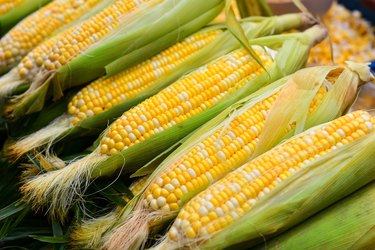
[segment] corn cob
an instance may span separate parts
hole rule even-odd
[[[213,183],[258,154],[266,151],[286,137],[291,136],[291,132],[296,123],[288,121],[284,122],[279,119],[280,109],[286,118],[296,114],[296,107],[301,108],[307,106],[300,103],[311,99],[311,103],[307,108],[308,119],[306,123],[306,128],[333,119],[343,113],[356,97],[356,91],[348,93],[348,89],[357,88],[359,83],[355,73],[348,69],[326,67],[302,70],[291,76],[278,81],[273,85],[277,85],[290,81],[282,88],[272,86],[271,90],[259,96],[255,95],[245,106],[233,113],[237,114],[228,121],[224,120],[216,126],[207,124],[208,132],[199,137],[200,131],[196,132],[198,139],[193,143],[189,141],[186,146],[173,157],[165,162],[155,171],[145,192],[135,200],[135,204],[126,208],[121,219],[116,220],[120,224],[108,238],[105,249],[130,248],[129,242],[140,237],[148,231],[148,227],[158,226],[166,218],[170,218],[190,198]],[[335,106],[339,110],[331,110],[331,117],[324,117],[319,114],[322,110],[327,111],[327,100],[331,101],[330,105]],[[318,82],[315,75],[326,76],[326,81],[335,87],[329,92],[321,78]],[[351,78],[345,79],[349,81],[337,80],[350,72]],[[303,90],[311,90],[310,97],[302,94]],[[275,119],[278,123],[280,134],[274,129]],[[265,148],[263,144],[269,141],[273,143]],[[342,96],[334,101],[332,95]],[[295,97],[295,103],[289,100]],[[271,135],[277,134],[276,140]],[[293,90],[297,83],[298,89]],[[288,110],[288,106],[294,107]]]
[[[22,19],[44,5],[50,2],[52,0],[0,0],[0,35],[3,35]]]
[[[103,128],[107,125],[107,121],[116,118],[129,108],[160,90],[187,72],[191,71],[207,62],[241,46],[228,31],[224,31],[220,26],[203,30],[174,45],[157,55],[127,70],[123,71],[108,78],[101,78],[84,88],[76,95],[72,99],[68,106],[68,114],[56,119],[51,125],[19,141],[8,148],[8,155],[15,159],[27,152],[46,143],[51,143],[63,137],[81,135],[83,130],[95,126],[95,128]],[[249,39],[268,34],[272,32],[277,33],[287,29],[300,26],[309,22],[305,15],[287,15],[278,17],[266,18],[260,22],[251,22],[251,18],[242,24],[249,38]]]
[[[33,14],[26,18],[5,35],[0,41],[0,73],[4,73],[19,63],[24,56],[41,42],[66,25],[78,19],[99,3],[102,0],[87,0],[83,1],[79,0],[56,0],[37,11]]]
[[[106,65],[119,58],[129,54],[141,52],[144,59],[149,57],[200,28],[216,16],[224,6],[224,0],[197,1],[198,8],[181,16],[178,12],[185,11],[195,5],[193,2],[185,0],[176,1],[172,0],[145,0],[141,1],[129,0],[117,0],[111,5],[82,23],[66,31],[61,32],[51,45],[41,46],[23,59],[18,67],[18,71],[10,75],[11,79],[30,84],[30,88],[23,94],[14,99],[5,110],[5,115],[11,119],[16,119],[23,115],[39,111],[43,108],[45,100],[52,97],[56,100],[63,96],[63,90],[91,81],[104,74]],[[129,56],[126,62],[130,65],[140,58],[136,57],[131,60]],[[167,37],[169,38],[163,42],[158,40]],[[117,54],[112,50],[116,46]],[[38,104],[34,103],[36,99],[40,100]],[[149,36],[142,36],[146,31]],[[26,65],[32,65],[30,70]],[[183,27],[184,33],[179,32]],[[87,54],[91,55],[88,61]],[[147,13],[146,18],[142,17]],[[179,22],[175,22],[178,17]]]
[[[292,63],[283,66],[283,74],[294,71],[302,66],[306,59],[307,52],[312,44],[326,35],[325,31],[318,26],[315,26],[304,33],[291,35],[282,35],[255,39],[251,41],[255,44],[269,43],[280,48],[273,64],[263,49],[257,49],[258,54],[263,60],[269,72],[260,73],[264,70],[247,53],[244,49],[237,50],[216,60],[184,77],[149,99],[141,103],[125,113],[108,128],[98,146],[92,153],[60,170],[38,176],[25,183],[22,189],[26,199],[31,201],[35,204],[49,204],[51,208],[51,216],[64,217],[69,207],[73,205],[74,195],[78,193],[82,183],[89,183],[83,180],[100,176],[111,175],[122,168],[126,160],[126,166],[122,172],[131,172],[176,143],[195,129],[216,115],[231,104],[281,76],[278,63],[288,58]],[[71,192],[70,187],[76,187],[78,192]],[[224,70],[221,72],[217,71],[217,67]],[[294,50],[289,50],[290,46],[294,46]]]
[[[208,241],[207,248],[212,249],[217,243],[210,244],[210,238],[219,232],[230,231],[231,226],[251,214],[251,210],[261,201],[265,202],[268,197],[278,193],[282,185],[301,172],[307,171],[310,166],[324,158],[340,157],[337,154],[344,145],[350,145],[367,138],[367,142],[375,143],[375,135],[374,130],[375,118],[363,111],[357,111],[337,119],[323,126],[314,128],[308,132],[294,137],[277,147],[253,160],[227,175],[227,176],[211,186],[190,201],[180,212],[168,233],[167,240],[156,249],[162,249],[164,244],[169,249],[174,249],[188,245],[197,246],[204,241]],[[367,159],[373,159],[374,147],[371,155],[366,155]],[[239,242],[230,241],[225,246]],[[369,167],[370,162],[366,162],[365,166]],[[320,174],[316,174],[315,178],[320,178]],[[347,167],[356,168],[356,165]]]
[[[373,245],[373,240],[375,209],[375,183],[373,182],[330,207],[324,210],[305,221],[300,225],[293,228],[281,235],[267,242],[267,249],[277,249],[281,250],[286,249],[295,249],[302,245],[304,248],[313,249],[323,248],[328,249],[371,249]],[[261,244],[255,249],[265,249]]]

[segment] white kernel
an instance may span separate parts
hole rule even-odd
[[[372,123],[367,121],[366,120],[365,124],[368,128],[371,132],[372,131],[374,127]]]
[[[225,203],[230,209],[234,209],[235,208],[234,205],[230,202],[232,201],[228,201]]]
[[[210,182],[213,182],[214,180],[214,179],[209,171],[208,170],[205,174]]]
[[[233,139],[237,138],[236,137],[236,135],[231,131],[230,130],[227,134]]]
[[[233,218],[234,219],[238,219],[239,217],[239,215],[234,211],[232,211],[231,214]]]
[[[186,167],[182,164],[178,164],[180,165],[178,166],[182,171],[186,171]]]
[[[142,120],[142,121],[146,122],[147,121],[147,117],[143,114],[141,114],[140,117]]]
[[[133,129],[132,128],[130,125],[126,125],[125,127],[126,131],[130,133],[130,131],[131,133]]]
[[[251,128],[255,133],[257,136],[259,133],[258,129],[254,126],[251,126]]]
[[[153,199],[150,203],[151,208],[155,210],[159,209],[159,207],[157,203],[156,199]]]
[[[329,133],[325,130],[320,131],[324,134],[324,135],[329,136]]]
[[[222,159],[222,161],[226,160],[226,156],[224,152],[220,151],[218,151],[217,154],[221,161]]]
[[[175,188],[172,184],[167,184],[166,186],[165,184],[165,189],[170,192],[172,192],[176,189]]]
[[[241,192],[241,193],[238,194],[245,200],[247,199],[246,195],[245,194]]]
[[[79,99],[77,103],[78,107],[79,107],[83,106],[85,103],[86,102],[82,99],[80,99],[80,101]]]
[[[168,204],[164,205],[161,209],[161,211],[166,212],[170,212],[170,209]]]
[[[219,217],[223,217],[224,215],[224,214],[223,210],[219,207],[217,209],[216,207],[216,212]]]
[[[130,140],[134,142],[137,138],[133,133],[129,133],[129,135],[128,136]]]
[[[310,139],[312,138],[306,137],[305,136],[304,140],[308,145],[312,145],[313,143],[314,142]]]
[[[205,195],[205,199],[209,201],[210,200],[213,198],[212,194],[209,193]]]
[[[206,208],[210,211],[212,211],[214,208],[213,204],[211,202],[207,201],[205,207],[206,205]]]
[[[153,196],[154,195],[150,194],[146,196],[148,197],[146,198],[150,203],[153,199]]]
[[[166,203],[166,198],[164,197],[158,197],[157,199],[157,203],[159,207],[163,207]]]
[[[177,218],[174,223],[174,224],[176,227],[180,227],[181,223],[181,219],[179,218]]]
[[[259,193],[258,197],[261,198],[263,198],[265,195],[263,191],[259,192]]]
[[[366,114],[362,114],[364,115],[361,115],[364,120],[366,121],[370,121],[370,117]],[[356,119],[354,117],[354,115],[350,114],[347,116],[352,115],[352,119]]]
[[[253,206],[256,202],[256,200],[255,199],[251,199],[246,202],[251,206]]]
[[[152,120],[155,126],[158,127],[160,126],[159,121],[155,118],[152,119]]]
[[[346,136],[345,132],[341,129],[339,129],[335,132],[339,133],[342,137],[345,137]]]
[[[205,216],[204,215],[208,214],[208,211],[206,207],[204,206],[200,206],[198,210],[198,211],[201,216]]]
[[[196,177],[196,175],[195,171],[191,168],[190,168],[187,170],[190,175],[194,178]]]
[[[260,172],[256,169],[255,169],[251,172],[253,173],[257,176],[255,177],[260,177],[261,176]]]
[[[162,186],[164,182],[162,178],[158,177],[155,181],[156,184],[160,186]]]
[[[231,203],[236,207],[240,206],[239,205],[238,200],[237,202],[237,198],[236,200],[233,196],[231,199]]]
[[[204,158],[208,158],[209,156],[208,152],[204,149],[200,152],[203,154]]]
[[[190,226],[190,222],[187,220],[182,220],[181,224],[181,228],[186,228],[186,227]]]
[[[175,178],[171,180],[171,184],[175,187],[179,187],[180,185],[179,181]]]
[[[184,184],[183,186],[182,184],[181,189],[184,194],[188,193],[188,190]]]
[[[245,143],[242,138],[238,137],[236,140],[243,146],[245,145]]]
[[[246,173],[245,175],[244,173],[244,176],[249,182],[253,180],[253,178],[250,174]]]
[[[264,187],[264,191],[267,195],[268,194],[272,191],[270,189],[266,187],[265,189]]]
[[[169,234],[173,236],[171,237],[177,237],[178,233],[178,230],[175,228],[179,226],[176,225],[176,227],[174,226],[171,227],[169,231]],[[175,222],[174,225],[176,224]]]

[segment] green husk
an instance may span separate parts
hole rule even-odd
[[[26,1],[14,9],[0,16],[0,36],[4,35],[7,32],[16,24],[22,19],[44,5],[45,5],[51,1],[52,0],[26,0]]]
[[[157,53],[189,35],[195,31],[200,29],[220,13],[224,6],[224,0],[210,0],[206,1],[194,0],[183,0],[177,2],[173,0],[163,0],[162,4],[159,0],[151,1],[138,11],[130,15],[125,16],[126,21],[124,21],[108,35],[99,42],[91,46],[83,53],[53,73],[48,73],[44,77],[37,79],[32,83],[29,91],[22,96],[14,100],[14,104],[8,107],[5,114],[11,119],[17,119],[25,114],[37,112],[43,108],[45,100],[52,98],[56,100],[62,97],[65,90],[91,81],[105,73],[105,66],[109,64],[113,61],[130,53],[135,50],[142,51],[142,58],[143,60]],[[168,35],[169,40],[162,43],[158,43],[158,39]],[[137,58],[134,62],[128,61],[129,66],[139,62]],[[153,50],[148,50],[152,43]],[[173,40],[171,34],[175,34]]]
[[[375,243],[375,181],[371,183],[342,200],[339,201],[330,207],[324,210],[298,225],[266,243],[266,248],[264,244],[260,245],[255,249],[267,249],[271,250],[276,249],[280,250],[287,249],[296,249],[302,246],[305,249],[359,249],[370,249]]]
[[[102,113],[86,119],[76,126],[68,125],[59,133],[53,132],[53,137],[49,136],[42,136],[37,133],[25,138],[27,140],[32,139],[33,143],[21,143],[13,146],[21,149],[9,149],[8,155],[13,158],[17,158],[26,152],[41,146],[47,143],[51,144],[58,140],[98,134],[110,123],[128,109],[151,96],[157,93],[180,77],[207,63],[240,47],[240,43],[233,37],[229,31],[225,31],[211,43],[185,60],[177,66],[168,74],[162,77],[135,97],[127,100]],[[281,32],[291,28],[309,24],[309,18],[304,15],[296,14],[292,14],[277,17],[265,18],[254,17],[242,20],[242,25],[249,39]],[[107,66],[108,77],[119,72],[128,67],[127,61],[133,61],[133,59],[128,60],[129,56],[133,58],[139,57],[138,50],[126,56],[121,58]],[[214,25],[198,32],[204,32],[215,29],[225,29],[220,25]],[[53,127],[52,125],[42,131],[50,131]],[[65,115],[65,119],[70,118]],[[58,124],[62,125],[60,120]]]
[[[349,144],[347,144],[329,153],[310,163],[280,184],[264,199],[259,200],[247,214],[239,220],[224,230],[220,231],[205,243],[198,247],[201,249],[220,249],[232,247],[243,249],[265,240],[288,229],[365,185],[375,179],[375,131]]]

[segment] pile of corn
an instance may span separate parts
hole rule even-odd
[[[375,79],[367,62],[375,58],[372,33],[367,23],[335,3],[324,19],[327,29],[306,12],[267,17],[255,16],[239,20],[239,14],[268,10],[265,0],[243,2],[216,0],[42,0],[0,1],[0,27],[3,34],[0,41],[0,168],[5,174],[0,177],[0,247],[103,249],[222,249],[226,248],[255,249],[299,249],[312,248],[364,249],[373,247],[375,159],[375,119],[372,99],[366,102],[367,109],[360,108],[365,99],[356,102],[358,93],[372,88],[362,86]],[[327,34],[332,38],[336,65],[331,65]]]
[[[375,59],[375,37],[372,25],[361,17],[361,13],[357,11],[352,12],[340,4],[334,3],[330,10],[322,19],[322,21],[328,30],[330,39],[327,39],[312,49],[309,59],[309,63],[316,65],[328,65],[332,63],[332,61],[336,64],[343,65],[347,61],[359,61],[368,62]],[[333,59],[331,56],[331,43],[332,47]]]

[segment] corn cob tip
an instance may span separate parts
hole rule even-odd
[[[321,42],[328,36],[328,31],[323,25],[319,24],[317,24],[305,31],[304,33],[312,39],[313,41],[311,45],[311,47],[312,47]]]
[[[91,249],[97,249],[102,241],[102,237],[106,231],[110,228],[113,222],[116,221],[118,215],[117,210],[115,210],[104,216],[97,218],[83,221],[79,224],[75,226],[70,236],[72,241],[71,245],[75,247],[83,247]]]
[[[1,75],[0,82],[0,103],[4,101],[3,99],[11,95],[14,90],[21,85],[25,83],[25,81],[17,76],[17,74],[16,70],[13,69],[13,70],[2,76]]]
[[[49,172],[30,178],[21,188],[21,193],[24,195],[23,200],[31,203],[33,208],[37,210],[42,208],[47,207],[51,218],[57,218],[61,221],[64,222],[69,209],[75,204],[80,203],[83,198],[83,194],[90,183],[90,179],[91,173],[95,166],[103,160],[103,157],[98,156],[94,153],[76,161],[61,169]]]
[[[47,152],[53,142],[71,127],[69,115],[64,115],[57,118],[44,128],[30,135],[24,137],[13,143],[5,148],[5,155],[12,161],[16,161],[26,153],[30,151],[34,150],[43,145],[47,143]]]
[[[144,245],[148,237],[150,226],[149,228],[149,224],[152,220],[158,218],[143,210],[137,209],[128,217],[126,221],[119,226],[114,229],[104,240],[103,248],[108,250],[127,249],[139,249],[143,245]]]

